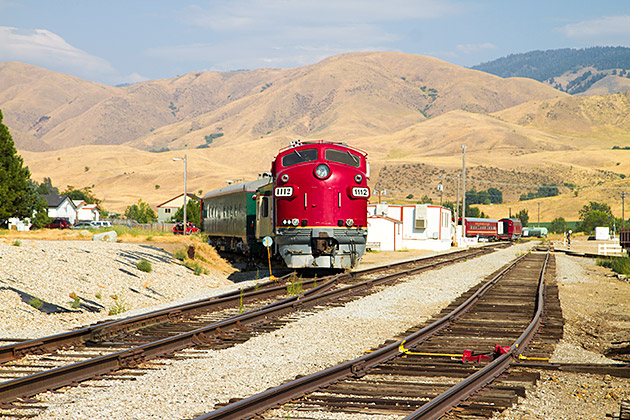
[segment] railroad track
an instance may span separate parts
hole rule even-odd
[[[147,362],[158,357],[169,356],[185,348],[223,348],[244,341],[258,332],[277,328],[290,320],[287,315],[298,310],[312,308],[326,302],[342,303],[373,292],[380,286],[393,283],[402,277],[439,266],[491,252],[491,248],[475,249],[399,263],[383,267],[367,269],[323,279],[301,279],[301,285],[306,291],[297,296],[287,296],[287,283],[296,281],[296,276],[288,275],[278,283],[271,282],[204,300],[120,320],[105,322],[70,332],[0,347],[0,378],[4,380],[0,385],[0,404],[7,410],[22,406],[21,401],[30,404],[35,400],[24,399],[35,394],[140,365],[147,366]]]
[[[536,381],[539,373],[520,369],[510,369],[515,360],[540,361],[549,356],[555,343],[562,335],[562,316],[553,277],[554,261],[549,253],[534,253],[522,257],[455,301],[428,325],[411,330],[407,334],[359,358],[296,380],[225,406],[200,416],[196,420],[213,419],[271,418],[334,418],[337,413],[356,414],[359,418],[368,414],[403,416],[407,419],[436,419],[451,411],[452,418],[487,418],[494,411],[506,408],[524,394],[525,385]],[[265,412],[283,403],[282,408]],[[545,294],[548,306],[543,308]]]

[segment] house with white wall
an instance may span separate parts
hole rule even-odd
[[[82,200],[72,200],[75,206],[77,215],[76,218],[79,221],[100,221],[100,213],[97,204],[89,204]]]
[[[77,219],[77,214],[75,205],[67,195],[49,194],[42,197],[47,201],[48,209],[48,217],[52,219],[59,218],[66,219],[73,225]]]
[[[429,204],[409,205],[371,204],[368,207],[368,243],[392,244],[385,249],[381,246],[381,250],[392,250],[415,249],[441,251],[450,249],[453,237],[453,231],[452,218],[450,209],[437,205]],[[398,221],[399,225],[390,221],[390,226],[385,227],[387,220]]]
[[[174,216],[178,209],[182,207],[184,203],[184,194],[182,193],[162,203],[157,206],[158,214],[157,221],[161,223],[168,222],[172,220],[170,219]],[[199,201],[200,199],[195,195],[187,192],[187,202],[190,200],[194,200]]]

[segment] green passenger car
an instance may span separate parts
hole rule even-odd
[[[256,236],[257,214],[257,199],[256,194],[259,189],[271,184],[272,178],[264,177],[250,182],[231,185],[208,193],[203,197],[202,224],[203,231],[209,235],[210,242],[220,250],[249,253],[258,253]]]

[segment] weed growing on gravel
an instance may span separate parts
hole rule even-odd
[[[76,309],[80,307],[81,303],[80,299],[76,293],[75,292],[71,292],[69,295],[70,298],[73,299],[70,305],[73,309]]]
[[[208,272],[207,270],[202,267],[199,263],[192,261],[187,260],[183,262],[185,266],[193,270],[194,274],[196,275],[207,274]]]
[[[40,309],[43,305],[44,303],[41,299],[37,297],[34,297],[30,299],[28,303],[29,305],[36,309]]]
[[[100,300],[101,298],[102,300],[102,296],[101,292],[97,292],[95,295],[96,298]]]
[[[244,293],[244,289],[241,288],[240,290],[239,305],[239,313],[243,313],[244,311],[243,297]]]
[[[149,273],[152,271],[152,267],[150,262],[148,260],[144,259],[143,259],[138,262],[136,267],[141,271]]]
[[[295,272],[289,280],[287,287],[287,294],[292,295],[297,295],[303,292],[303,286],[301,277],[297,276]]]
[[[18,247],[22,245],[20,244],[22,244],[20,240],[16,239],[15,241],[14,239],[13,246],[17,246]]]
[[[184,261],[186,258],[186,252],[183,250],[178,250],[173,254],[174,258],[175,258],[180,261]]]
[[[116,315],[127,311],[126,304],[123,298],[118,296],[119,295],[111,295],[111,298],[115,301],[109,311],[109,315]]]

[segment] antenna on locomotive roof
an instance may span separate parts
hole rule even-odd
[[[302,144],[301,139],[298,139],[290,142],[290,147],[296,147]]]

